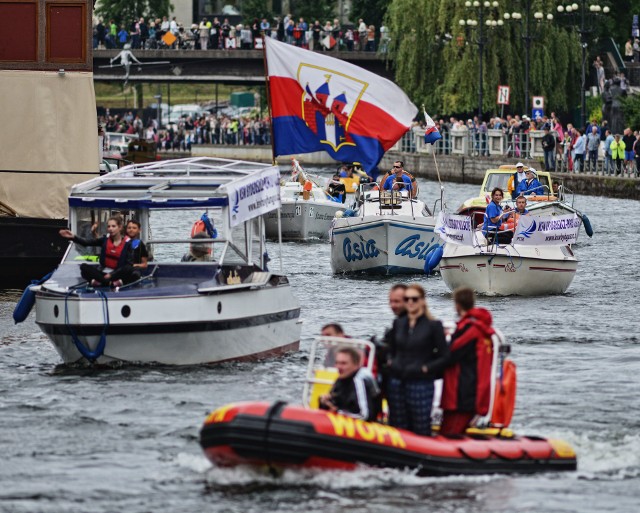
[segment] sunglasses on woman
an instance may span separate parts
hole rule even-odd
[[[405,302],[417,302],[422,298],[419,296],[405,296],[404,299]]]

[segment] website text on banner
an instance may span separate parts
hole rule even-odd
[[[274,151],[275,156],[325,151],[336,160],[346,162],[359,162],[365,171],[369,172],[374,169],[386,151],[392,147],[409,128],[417,113],[417,109],[400,88],[390,81],[350,63],[267,38],[266,43],[266,56],[273,121]]]
[[[518,222],[513,240],[513,244],[538,246],[553,245],[566,245],[576,243],[581,222],[581,220],[575,213],[563,216],[521,216]]]
[[[435,231],[444,242],[469,246],[473,245],[473,235],[471,223],[472,220],[470,216],[463,216],[443,213],[445,212],[440,212],[438,216]]]
[[[280,207],[280,170],[275,166],[268,168],[226,185],[229,197],[229,206],[230,226],[233,227],[248,220]]]

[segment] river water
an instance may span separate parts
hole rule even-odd
[[[582,233],[576,252],[580,262],[576,278],[565,295],[540,298],[480,298],[478,304],[492,310],[495,325],[504,331],[512,346],[512,356],[518,366],[518,400],[512,426],[518,433],[563,438],[574,446],[580,459],[578,472],[518,477],[513,476],[422,478],[405,471],[364,469],[353,472],[289,471],[277,480],[249,469],[214,469],[204,457],[198,443],[198,431],[208,411],[229,402],[243,400],[300,400],[309,342],[324,323],[339,321],[352,336],[380,335],[393,320],[385,299],[393,279],[335,277],[330,272],[328,243],[284,244],[282,259],[302,308],[304,322],[301,351],[277,360],[186,368],[134,367],[100,370],[66,368],[35,323],[33,313],[25,323],[14,327],[11,315],[18,291],[0,293],[0,512],[195,512],[391,512],[613,512],[630,513],[640,510],[640,355],[637,263],[640,259],[640,202],[579,196],[575,203],[590,216],[596,234],[590,240]],[[426,287],[430,308],[437,317],[453,319],[451,296],[440,278],[408,277]],[[446,184],[446,202],[451,209],[477,192],[478,186]],[[422,180],[421,195],[431,206],[438,193],[438,184]],[[270,250],[274,269],[278,264],[275,244]]]

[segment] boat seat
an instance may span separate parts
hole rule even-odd
[[[400,191],[394,190],[385,190],[380,192],[380,202],[381,206],[394,206],[402,204],[402,195]]]
[[[263,272],[253,271],[242,283],[266,283],[271,275],[271,273],[267,272]]]

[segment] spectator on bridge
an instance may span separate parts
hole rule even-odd
[[[199,44],[201,50],[207,50],[209,41],[211,24],[207,19],[208,18],[203,18],[201,22],[198,27],[199,33]]]

